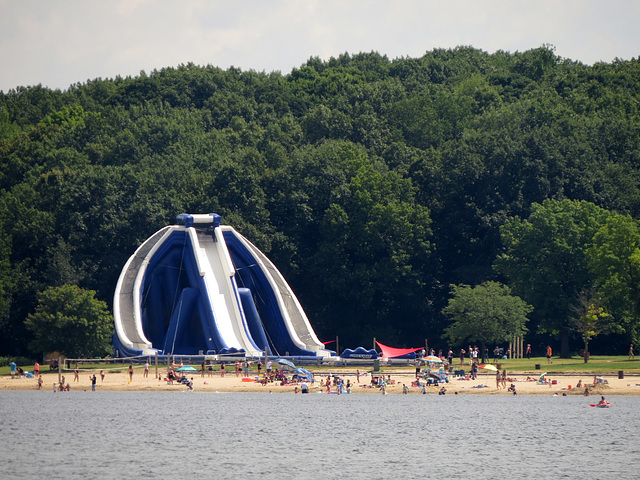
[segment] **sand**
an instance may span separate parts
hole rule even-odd
[[[112,373],[105,367],[105,378],[102,382],[98,370],[94,371],[97,376],[97,391],[156,391],[177,392],[187,390],[186,386],[175,382],[171,384],[154,376],[155,369],[152,365],[148,379],[143,376],[143,370],[140,366],[135,369],[132,382],[124,369],[118,373]],[[218,371],[212,376],[201,376],[200,371],[187,376],[193,379],[194,390],[202,392],[251,392],[294,393],[295,385],[282,386],[278,383],[268,383],[266,386],[253,381],[244,381],[233,373],[227,373],[223,379]],[[511,375],[513,381],[507,382],[507,386],[514,383],[518,395],[584,395],[584,388],[575,388],[580,379],[584,384],[593,385],[593,375],[548,375],[547,378],[558,383],[543,386],[535,381],[526,381],[527,375]],[[451,379],[445,386],[447,394],[456,394],[513,395],[505,389],[496,389],[495,374],[482,374],[475,380]],[[616,396],[621,395],[640,395],[640,375],[627,375],[622,380],[616,375],[606,375],[602,377],[606,382],[590,388],[592,395]],[[387,395],[402,394],[404,383],[409,387],[409,394],[422,394],[421,388],[411,388],[411,382],[416,379],[412,374],[405,372],[387,372],[385,368],[384,376],[391,375],[392,384],[387,386]],[[360,376],[360,383],[357,383],[355,369],[351,372],[339,372],[343,377],[350,380],[353,385],[351,394],[381,394],[379,388],[365,388],[369,385],[372,377],[368,374]],[[37,382],[35,378],[13,378],[3,375],[0,379],[0,390],[37,390]],[[91,383],[90,376],[94,370],[81,370],[78,381],[74,381],[74,372],[64,371],[65,381],[70,384],[71,390],[91,391]],[[53,384],[58,382],[58,373],[43,372],[43,391],[53,392]],[[326,388],[317,388],[319,376],[311,387],[311,394],[321,391],[325,394]],[[437,394],[443,383],[439,387],[431,386],[427,387],[427,394]],[[166,376],[166,367],[158,371]],[[536,378],[540,374],[530,373],[531,378]],[[323,371],[322,381],[328,373]]]

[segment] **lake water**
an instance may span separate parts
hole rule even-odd
[[[614,405],[607,409],[588,407],[596,399],[577,396],[393,395],[360,394],[356,395],[174,392],[61,392],[1,391],[0,402],[3,461],[0,470],[0,479],[47,478],[83,479],[190,478],[231,479],[345,478],[364,479],[419,478],[457,479],[576,478],[585,479],[640,478],[639,427],[640,397],[610,397]]]

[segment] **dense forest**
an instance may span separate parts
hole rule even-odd
[[[585,65],[558,56],[550,45],[523,52],[490,54],[470,47],[432,50],[419,58],[390,59],[379,53],[344,54],[326,61],[314,58],[287,74],[184,65],[125,78],[88,80],[61,91],[33,85],[0,93],[0,354],[28,354],[30,335],[24,320],[35,310],[38,294],[48,287],[70,284],[95,291],[109,306],[121,268],[142,241],[182,213],[218,213],[271,258],[293,287],[321,340],[340,338],[341,347],[371,346],[372,336],[391,346],[421,346],[427,337],[433,347],[448,348],[442,336],[451,320],[443,313],[455,285],[477,285],[489,281],[502,282],[531,306],[526,339],[540,355],[547,342],[558,346],[561,337],[571,353],[581,348],[582,339],[569,320],[580,299],[589,294],[615,318],[616,326],[593,339],[592,352],[626,353],[629,342],[640,340],[640,60]]]

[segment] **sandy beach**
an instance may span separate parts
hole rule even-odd
[[[640,375],[628,375],[621,379],[616,375],[605,375],[601,378],[604,382],[593,385],[594,379],[592,375],[548,375],[549,384],[540,384],[535,381],[527,381],[527,374],[509,375],[511,381],[507,381],[507,387],[513,382],[518,395],[584,395],[584,388],[575,388],[581,379],[583,385],[590,385],[590,394],[607,396],[630,395],[640,395]],[[156,368],[152,366],[148,378],[143,377],[143,369],[139,367],[135,369],[132,382],[125,369],[117,373],[113,373],[113,368],[105,369],[105,379],[101,380],[99,370],[95,370],[97,378],[97,391],[155,391],[178,392],[188,389],[185,385],[175,382],[171,384],[154,376]],[[294,393],[296,386],[271,383],[264,385],[238,377],[233,373],[227,373],[222,379],[219,372],[215,372],[213,376],[201,376],[200,372],[194,372],[187,377],[193,380],[194,391],[204,392],[249,392]],[[495,374],[481,374],[476,381],[452,378],[449,383],[427,387],[427,394],[436,394],[444,384],[447,394],[513,395],[508,390],[496,388]],[[408,388],[408,394],[422,394],[422,389],[410,386],[415,377],[412,373],[404,372],[384,371],[384,377],[391,376],[391,384],[386,387],[387,395],[402,394],[404,383]],[[381,394],[380,388],[370,388],[371,374],[361,374],[358,382],[355,369],[338,373],[352,384],[351,394]],[[8,375],[0,377],[0,390],[37,390],[37,380],[33,378],[12,378]],[[63,375],[71,390],[91,391],[91,377],[93,370],[80,370],[79,381],[74,381],[74,371],[65,371]],[[57,372],[43,372],[43,391],[53,392],[53,384],[59,382]],[[326,392],[325,388],[319,388],[320,377],[324,381],[328,373],[324,370],[311,386],[310,393]],[[167,367],[157,370],[165,377]],[[530,378],[537,378],[537,374],[531,373]]]

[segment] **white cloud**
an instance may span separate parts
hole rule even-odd
[[[392,0],[276,0],[216,1],[124,0],[102,1],[58,0],[54,2],[0,0],[0,90],[41,83],[52,88],[67,88],[70,84],[97,77],[124,76],[182,63],[211,64],[225,68],[232,65],[245,69],[288,72],[314,55],[324,59],[346,52],[377,51],[390,57],[419,56],[431,49],[469,45],[491,52],[497,50],[524,50],[548,43],[554,44],[559,55],[588,63],[638,56],[640,3],[621,0],[549,0],[527,1],[497,0],[478,1]]]

